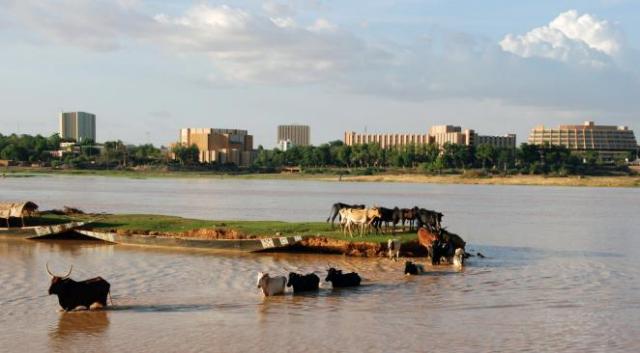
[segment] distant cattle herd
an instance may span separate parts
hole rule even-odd
[[[331,223],[333,228],[337,217],[340,227],[346,235],[347,231],[352,237],[354,228],[362,235],[373,231],[377,234],[384,232],[389,232],[393,233],[397,230],[399,224],[403,232],[408,228],[409,232],[422,227],[428,228],[431,232],[439,232],[441,228],[441,223],[443,214],[439,212],[415,206],[411,208],[401,208],[397,207],[391,208],[376,206],[369,208],[361,204],[347,204],[339,202],[332,205],[329,216],[326,221]]]
[[[439,212],[417,207],[407,208],[393,208],[375,207],[367,208],[363,205],[353,205],[342,203],[335,203],[327,220],[333,227],[336,217],[344,233],[348,232],[352,237],[354,228],[362,235],[371,231],[394,233],[399,224],[403,229],[416,230],[419,244],[425,247],[433,265],[450,264],[457,268],[461,268],[465,258],[470,255],[465,252],[465,243],[460,236],[450,232],[441,226],[443,214]],[[110,284],[100,277],[78,282],[70,279],[73,265],[66,275],[59,276],[52,273],[47,264],[46,269],[52,278],[49,293],[57,295],[60,306],[66,311],[82,308],[89,309],[105,307],[110,296]],[[293,293],[316,291],[320,288],[320,279],[314,272],[306,275],[290,272],[288,279],[284,276],[273,276],[259,271],[256,284],[264,296],[283,294],[286,287],[293,287]],[[326,282],[331,282],[333,288],[355,287],[361,285],[361,277],[355,272],[343,273],[342,270],[331,267],[327,269]],[[389,257],[395,260],[399,259],[402,242],[398,239],[389,239],[386,244]],[[403,272],[408,275],[418,275],[425,272],[424,266],[407,261]]]

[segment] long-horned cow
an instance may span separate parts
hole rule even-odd
[[[107,281],[100,277],[96,277],[91,279],[77,282],[69,278],[73,269],[72,265],[66,275],[60,276],[54,275],[50,270],[47,263],[46,268],[47,272],[52,278],[50,286],[48,291],[49,295],[57,295],[60,306],[66,311],[70,311],[79,307],[83,307],[88,309],[107,306],[107,297],[110,292],[110,285]]]

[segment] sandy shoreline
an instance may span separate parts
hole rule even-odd
[[[255,173],[249,174],[228,174],[217,172],[196,171],[120,170],[53,170],[49,168],[5,168],[4,177],[27,177],[49,175],[95,176],[120,177],[140,179],[151,178],[197,178],[251,180],[291,180],[337,182],[389,182],[439,184],[494,185],[528,185],[551,186],[594,187],[640,187],[640,176],[567,176],[563,177],[538,175],[480,176],[469,176],[458,174],[431,175],[416,173],[384,173],[373,175],[355,175],[307,174],[272,173],[266,174]]]

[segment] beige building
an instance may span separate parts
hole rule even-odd
[[[587,121],[582,125],[562,125],[558,128],[546,128],[542,125],[535,127],[531,132],[528,140],[529,144],[543,145],[541,144],[559,145],[564,146],[573,151],[585,151],[592,150],[597,151],[604,159],[610,159],[617,155],[625,154],[630,151],[635,151],[638,147],[636,139],[632,130],[625,126],[613,126],[597,125],[592,121]]]
[[[501,136],[487,136],[477,135],[474,130],[468,129],[462,130],[460,126],[444,125],[439,125],[430,127],[428,134],[360,134],[349,131],[345,132],[344,143],[347,145],[351,145],[371,143],[378,143],[383,148],[388,148],[414,144],[412,145],[435,144],[441,147],[446,143],[468,145],[490,144],[496,147],[515,148],[516,144],[516,135],[512,134]]]
[[[277,144],[279,144],[283,141],[290,141],[291,144],[295,146],[306,146],[310,145],[310,127],[305,125],[279,125],[277,128]]]
[[[359,134],[355,132],[347,131],[344,136],[344,143],[349,146],[354,145],[372,143],[377,143],[383,148],[397,147],[411,144],[418,145],[430,143],[429,136],[425,134],[421,135],[422,134]]]
[[[184,128],[180,130],[179,143],[186,146],[195,145],[199,148],[199,158],[200,162],[205,163],[217,162],[218,163],[232,163],[241,166],[247,166],[251,164],[254,156],[253,145],[253,136],[248,134],[247,130],[204,128]]]
[[[78,142],[89,139],[95,142],[96,140],[96,115],[84,112],[61,112],[59,118],[59,133],[61,138]]]

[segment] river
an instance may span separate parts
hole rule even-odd
[[[409,278],[402,275],[402,264],[386,260],[303,254],[243,254],[197,251],[150,249],[76,241],[38,242],[0,238],[0,352],[265,352],[517,352],[632,352],[640,350],[640,242],[639,237],[640,189],[355,183],[297,181],[216,179],[136,179],[97,177],[46,176],[0,179],[0,194],[4,200],[33,200],[44,209],[67,205],[94,212],[158,213],[213,219],[325,220],[331,203],[339,201],[404,207],[418,205],[444,212],[444,225],[468,240],[468,249],[486,254],[487,259],[471,258],[462,273],[443,268],[427,275]],[[255,287],[256,271],[284,274],[289,271],[315,272],[323,278],[328,264],[362,274],[364,286],[349,290],[332,290],[326,283],[316,295],[262,298]],[[73,263],[73,278],[80,279],[99,275],[111,282],[114,306],[106,311],[61,313],[55,297],[47,295],[49,280],[44,268],[48,260],[55,272],[63,272]]]

